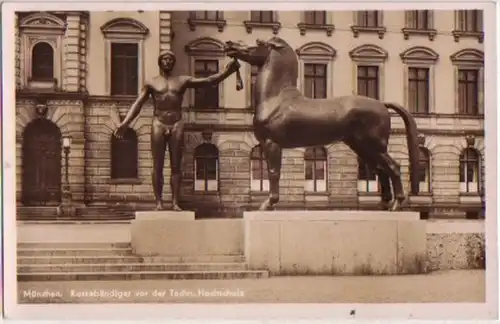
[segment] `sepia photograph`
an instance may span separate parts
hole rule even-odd
[[[96,9],[91,4],[27,7],[2,8],[4,61],[3,94],[4,241],[6,270],[14,273],[3,278],[13,290],[3,300],[15,306],[97,305],[118,307],[178,304],[212,307],[219,305],[346,305],[343,317],[354,318],[364,305],[456,305],[464,319],[498,317],[496,189],[496,126],[485,126],[496,106],[494,6],[489,14],[484,4],[434,9],[430,4],[392,9],[381,4],[308,11],[305,4],[274,11],[243,10],[236,5],[179,6],[165,11],[139,6],[113,5]],[[223,11],[188,11],[190,7]],[[405,316],[418,317],[410,306]]]

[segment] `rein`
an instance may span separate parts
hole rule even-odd
[[[243,89],[244,87],[243,81],[241,75],[239,67],[236,71],[236,90],[239,91]],[[234,60],[237,61],[236,57]]]

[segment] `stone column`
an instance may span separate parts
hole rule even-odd
[[[159,15],[160,27],[159,39],[160,45],[160,52],[171,49],[172,36],[171,21],[171,13],[167,11],[160,11]]]
[[[64,91],[73,92],[78,92],[80,89],[80,13],[69,13],[66,19],[67,21],[67,29],[65,38],[63,42],[64,44],[64,52],[63,54],[65,59],[63,63],[63,79],[62,86]]]
[[[15,74],[16,88],[20,88],[21,84],[20,65],[20,55],[21,57],[20,48],[20,43],[19,22],[18,15],[16,12],[15,17]]]

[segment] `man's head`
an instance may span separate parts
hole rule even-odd
[[[173,68],[176,62],[176,58],[174,53],[170,50],[166,50],[161,53],[158,58],[158,65],[160,69],[161,70],[165,72],[170,72]]]

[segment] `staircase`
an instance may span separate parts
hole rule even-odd
[[[141,257],[133,254],[130,243],[19,243],[17,249],[17,275],[18,281],[51,281],[94,280],[156,280],[221,279],[268,278],[268,271],[262,270],[249,270],[243,254],[227,255],[203,255],[188,257],[167,256]]]

